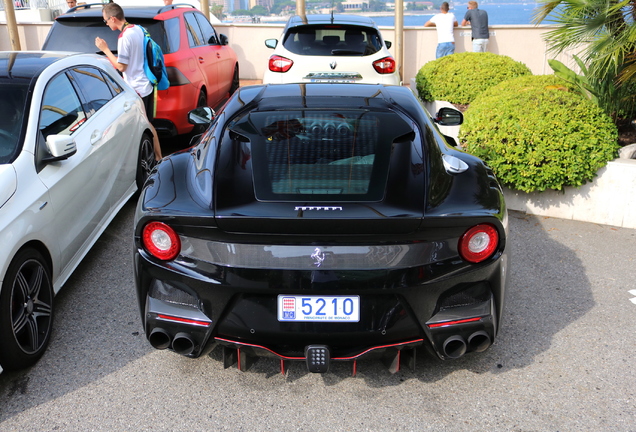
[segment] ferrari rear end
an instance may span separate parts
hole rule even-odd
[[[415,349],[420,346],[442,359],[454,359],[470,352],[482,352],[494,343],[500,326],[507,275],[507,219],[503,194],[493,174],[480,160],[448,146],[427,113],[408,89],[395,86],[328,84],[295,84],[246,87],[231,99],[195,148],[172,156],[160,163],[141,194],[136,218],[134,260],[138,300],[146,335],[152,346],[195,358],[217,347],[222,350],[226,368],[235,363],[244,371],[259,356],[276,357],[284,370],[286,361],[304,361],[311,372],[327,372],[332,361],[350,361],[355,369],[358,358],[374,355],[382,358],[393,373],[403,364],[415,366]]]

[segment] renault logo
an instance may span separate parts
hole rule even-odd
[[[336,66],[337,68],[337,63],[335,60],[331,62],[330,65],[331,69],[334,70],[335,70]]]

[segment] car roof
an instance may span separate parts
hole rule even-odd
[[[417,100],[410,89],[406,87],[377,84],[315,83],[292,83],[290,84],[267,84],[243,87],[239,89],[241,97],[239,98],[246,106],[250,100],[250,106],[257,105],[259,110],[293,110],[307,108],[329,108],[352,109],[366,108],[385,109],[394,109],[398,104],[408,111],[419,111]]]
[[[42,71],[52,64],[64,58],[80,54],[69,52],[39,51],[5,51],[0,53],[0,79],[30,80],[35,77],[39,76]]]
[[[292,27],[307,25],[334,24],[349,25],[360,25],[378,28],[374,21],[369,17],[359,15],[329,14],[312,14],[303,16],[297,15],[290,17],[287,24],[287,28]]]
[[[198,11],[194,6],[182,4],[164,6],[122,6],[126,19],[153,19],[162,13],[168,12],[174,9],[188,9]],[[89,3],[91,4],[79,5],[71,10],[71,11],[58,16],[55,20],[71,20],[89,17],[102,19],[102,13],[103,3]]]

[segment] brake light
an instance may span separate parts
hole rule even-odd
[[[372,64],[375,70],[380,74],[388,74],[396,72],[396,65],[395,60],[391,57],[386,57],[376,61]]]
[[[472,263],[479,263],[491,257],[498,247],[499,237],[497,230],[493,225],[487,224],[479,224],[466,231],[460,238],[458,248],[460,256],[465,260]]]
[[[180,240],[176,232],[169,226],[160,222],[150,222],[143,228],[142,235],[142,243],[145,249],[153,256],[161,260],[168,261],[177,257],[181,248]]]
[[[272,55],[269,60],[269,70],[273,72],[279,72],[283,73],[288,71],[292,67],[293,61],[287,58],[276,55]]]

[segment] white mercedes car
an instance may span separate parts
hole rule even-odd
[[[359,83],[400,85],[401,81],[395,60],[390,53],[391,42],[383,40],[380,31],[372,19],[365,16],[337,15],[317,15],[295,16],[290,18],[279,39],[269,39],[264,42],[266,46],[274,50],[263,78],[264,84],[322,82]]]
[[[54,52],[26,52],[0,52],[0,246],[0,369],[11,370],[33,365],[43,353],[50,338],[54,313],[53,298],[119,210],[145,181],[154,163],[153,145],[142,102],[134,90],[128,86],[105,58],[97,55]]]

